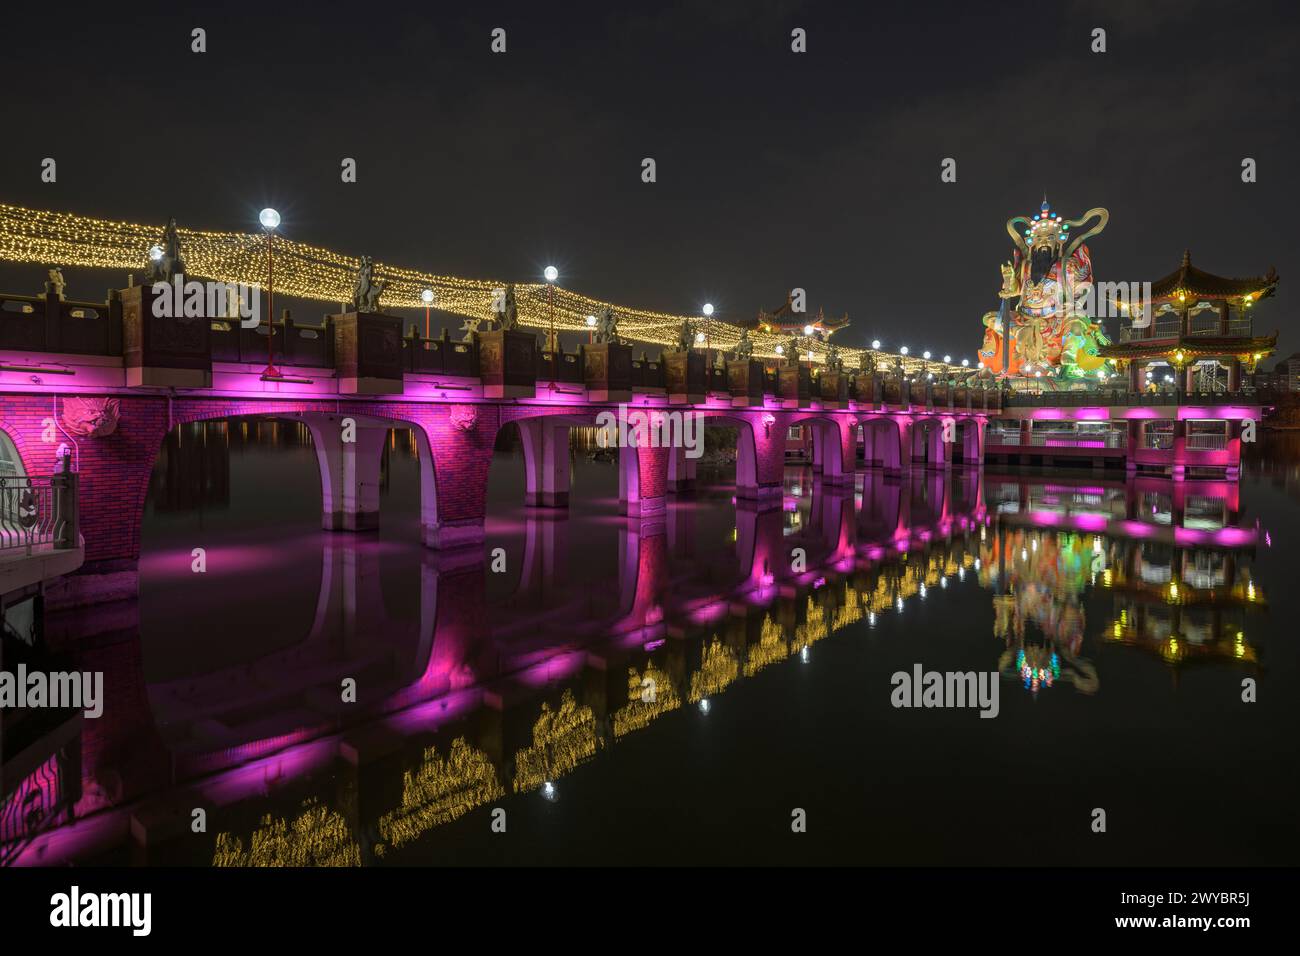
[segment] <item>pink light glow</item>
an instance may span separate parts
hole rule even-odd
[[[1218,529],[1214,531],[1176,527],[1174,531],[1175,544],[1183,545],[1204,544],[1211,543],[1222,547],[1235,548],[1253,545],[1257,539],[1257,530],[1231,527]]]
[[[323,720],[319,725],[300,728],[292,732],[252,741],[204,754],[177,759],[178,764],[183,764],[186,773],[199,774],[224,769],[243,764],[253,759],[273,754],[295,745],[304,743],[320,735],[328,729],[328,724]]]
[[[1122,531],[1130,536],[1140,538],[1150,537],[1156,534],[1158,530],[1155,526],[1134,520],[1126,520],[1119,523]]]
[[[715,601],[703,605],[689,612],[688,619],[693,623],[700,625],[711,624],[725,617],[728,611],[728,605],[726,601]]]
[[[199,790],[207,800],[219,806],[231,804],[253,796],[267,794],[271,784],[303,776],[327,765],[337,754],[337,738],[327,738],[292,747],[272,756],[257,759],[232,769],[199,784]]]
[[[566,679],[580,672],[585,664],[586,652],[581,650],[552,655],[522,670],[514,676],[520,683],[533,688],[543,687],[555,682]]]
[[[1178,420],[1199,419],[1223,419],[1231,421],[1239,421],[1245,419],[1253,419],[1257,420],[1262,417],[1260,407],[1230,406],[1215,406],[1197,407],[1185,406],[1178,409],[1177,416]]]
[[[404,734],[433,731],[446,723],[460,718],[481,705],[483,696],[481,689],[463,689],[411,706],[386,718],[384,725]]]

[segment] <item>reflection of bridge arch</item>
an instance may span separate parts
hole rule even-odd
[[[498,628],[488,615],[511,611],[488,605],[481,565],[457,565],[449,555],[425,555],[421,563],[418,625],[407,615],[396,621],[385,606],[379,575],[380,543],[364,537],[326,535],[321,590],[309,636],[293,648],[196,678],[145,684],[143,679],[112,685],[145,689],[161,723],[164,738],[150,764],[183,779],[238,765],[344,730],[347,748],[388,747],[391,733],[411,734],[461,707],[476,707],[490,688],[495,700],[513,700],[558,672],[572,673],[590,659],[584,641],[610,641],[597,647],[639,647],[666,634],[669,626],[715,628],[742,606],[768,607],[782,596],[814,590],[821,578],[877,566],[898,551],[899,535],[868,533],[865,521],[853,521],[853,496],[823,482],[813,482],[810,520],[795,534],[785,535],[781,511],[742,508],[738,511],[734,570],[717,576],[720,541],[698,561],[715,572],[706,590],[679,586],[682,580],[706,580],[669,557],[665,535],[641,535],[628,526],[618,580],[619,606],[599,620],[563,615],[543,634],[525,611]],[[863,495],[891,494],[896,514],[900,495],[910,499],[921,485],[946,489],[959,479],[931,472],[904,483],[869,474]],[[948,534],[942,522],[903,525],[916,553]],[[361,710],[346,711],[338,705],[338,675],[359,676]],[[385,714],[384,734],[351,733],[351,723]],[[112,720],[102,724],[119,750],[133,743]],[[807,552],[807,571],[792,570],[789,551],[798,545]],[[554,523],[544,511],[528,518],[539,534]],[[933,503],[915,512],[934,511]]]

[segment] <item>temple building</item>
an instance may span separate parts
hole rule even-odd
[[[1097,354],[1114,362],[1119,369],[1127,371],[1130,391],[1142,391],[1152,381],[1151,366],[1170,366],[1183,392],[1238,391],[1242,384],[1242,370],[1253,375],[1257,363],[1275,350],[1277,334],[1255,335],[1253,328],[1253,308],[1260,300],[1274,294],[1279,278],[1272,267],[1264,277],[1225,278],[1194,267],[1189,252],[1185,252],[1179,268],[1151,284],[1148,302],[1126,304],[1129,317],[1122,325],[1119,342],[1100,346]]]
[[[788,334],[796,336],[805,336],[809,334],[805,330],[811,328],[811,334],[824,341],[829,339],[832,334],[848,326],[850,321],[846,313],[840,320],[826,319],[823,312],[820,308],[815,318],[810,319],[804,311],[795,308],[793,295],[788,295],[784,304],[772,311],[760,310],[754,320],[739,320],[736,324],[741,327],[773,334]]]

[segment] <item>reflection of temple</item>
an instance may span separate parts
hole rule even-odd
[[[981,582],[994,591],[994,635],[1006,643],[997,667],[1004,677],[1021,681],[1032,693],[1064,681],[1073,683],[1080,692],[1094,694],[1099,683],[1094,665],[1080,656],[1084,640],[1086,619],[1081,597],[1098,562],[1091,541],[1073,532],[1043,533],[998,525],[981,548]]]
[[[1021,479],[990,480],[985,488],[990,508],[998,515],[997,530],[982,552],[982,582],[994,591],[995,633],[1008,644],[1000,666],[1005,675],[1015,673],[1032,689],[1053,684],[1076,669],[1071,679],[1081,691],[1096,689],[1096,671],[1077,657],[1085,632],[1084,599],[1090,589],[1109,590],[1113,596],[1113,613],[1101,633],[1103,640],[1142,647],[1175,666],[1191,661],[1256,663],[1257,653],[1247,640],[1249,613],[1264,606],[1263,595],[1253,581],[1250,567],[1257,531],[1239,524],[1239,486],[1230,482],[1176,482],[1151,479],[1069,485]]]
[[[1247,554],[1211,548],[1181,548],[1150,541],[1135,541],[1119,553],[1108,583],[1115,594],[1115,615],[1105,634],[1109,639],[1156,653],[1173,665],[1233,660],[1255,665],[1258,652],[1247,640],[1249,613],[1265,607],[1264,595],[1253,582]]]

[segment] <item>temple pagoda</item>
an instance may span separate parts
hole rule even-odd
[[[770,334],[789,334],[803,337],[805,328],[812,327],[814,337],[827,341],[833,333],[849,326],[849,319],[846,313],[840,320],[827,319],[820,308],[815,318],[810,318],[803,312],[795,310],[792,296],[788,295],[784,304],[772,311],[760,310],[755,319],[736,322],[739,327],[753,329]]]
[[[1253,307],[1262,299],[1274,294],[1279,278],[1272,267],[1265,276],[1227,279],[1192,266],[1190,252],[1185,250],[1180,267],[1150,285],[1149,300],[1124,304],[1129,315],[1120,331],[1120,341],[1099,347],[1098,354],[1126,370],[1131,391],[1142,391],[1145,368],[1154,365],[1170,365],[1182,379],[1182,390],[1197,391],[1195,375],[1199,369],[1217,373],[1216,365],[1226,368],[1226,391],[1234,392],[1240,389],[1242,368],[1252,375],[1258,362],[1275,351],[1277,334],[1255,336],[1253,329]]]

